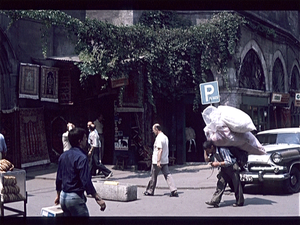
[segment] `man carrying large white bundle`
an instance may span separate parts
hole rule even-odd
[[[204,155],[205,161],[208,162],[210,161],[210,165],[213,167],[217,167],[221,168],[217,176],[218,180],[216,190],[211,200],[204,203],[216,207],[218,207],[225,189],[228,182],[232,182],[235,194],[236,202],[233,206],[235,207],[244,205],[244,199],[242,186],[240,181],[240,177],[239,173],[240,169],[237,163],[237,159],[231,154],[228,148],[220,147],[216,147],[211,141],[207,141],[203,143]],[[214,160],[210,160],[210,156],[214,158]]]

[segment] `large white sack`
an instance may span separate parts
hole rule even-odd
[[[220,119],[228,126],[231,131],[241,133],[245,133],[251,131],[256,130],[256,128],[251,119],[250,116],[241,110],[230,106],[220,106],[216,109],[218,110],[220,115]]]
[[[259,155],[265,154],[265,150],[258,140],[256,138],[250,131],[255,130],[255,127],[251,119],[247,114],[240,110],[229,106],[220,106],[217,108],[213,106],[208,106],[202,113],[203,118],[206,125],[204,129],[204,132],[208,140],[212,140],[216,146],[235,146],[241,149],[246,151],[250,154]]]
[[[250,116],[241,110],[230,106],[220,106],[217,108],[213,106],[209,106],[203,111],[202,116],[204,121],[207,126],[211,126],[208,128],[216,131],[215,127],[221,127],[225,125],[228,126],[231,131],[241,133],[245,133],[251,131],[256,130],[256,128],[251,119]]]
[[[208,130],[204,128],[205,134],[208,140],[212,140],[215,146],[235,146],[245,151],[249,154],[258,155],[262,155],[266,153],[264,148],[263,147],[254,135],[250,132],[242,133],[233,132],[227,127],[226,126],[219,128],[216,132],[208,131]]]

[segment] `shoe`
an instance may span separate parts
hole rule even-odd
[[[112,177],[113,175],[112,171],[108,176],[105,177],[105,179],[108,179]]]
[[[219,204],[214,202],[209,201],[211,202],[206,201],[205,203],[208,205],[213,206],[213,207],[218,208],[219,206]]]
[[[178,191],[172,191],[170,195],[170,197],[179,197],[178,193],[176,192]]]
[[[234,202],[233,207],[241,207],[245,204],[243,203],[239,204],[235,203]]]
[[[146,196],[153,196],[153,194],[148,193],[150,192],[145,191],[143,194]]]

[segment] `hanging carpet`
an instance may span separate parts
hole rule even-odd
[[[22,167],[26,167],[28,166],[46,164],[50,162],[47,144],[46,138],[44,118],[44,108],[34,108],[30,109],[26,108],[27,109],[20,109],[20,139],[21,161]]]

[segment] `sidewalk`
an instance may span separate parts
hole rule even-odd
[[[216,182],[217,169],[212,170],[210,166],[203,162],[197,163],[187,163],[183,165],[175,165],[169,167],[171,173],[173,177],[178,189],[194,189],[215,188]],[[146,187],[150,178],[150,171],[141,171],[130,169],[123,170],[115,169],[115,165],[104,165],[113,172],[113,176],[108,180],[113,181],[118,181],[119,183],[123,183],[135,185],[142,188]],[[56,178],[57,164],[53,163],[46,165],[26,168],[26,175],[27,179],[40,179],[55,180]],[[161,173],[158,177],[157,188],[163,189],[168,188],[167,184],[164,179],[163,175]],[[91,177],[93,182],[104,182],[105,180],[103,176],[99,175]]]

